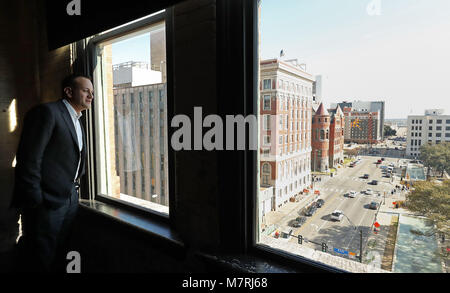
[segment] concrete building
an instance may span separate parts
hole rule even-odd
[[[116,153],[116,175],[120,177],[120,193],[164,205],[168,206],[168,165],[167,158],[168,148],[166,134],[167,121],[166,88],[165,84],[157,84],[135,87],[114,89],[114,100],[115,110],[114,114],[115,144],[118,149]]]
[[[113,65],[113,83],[115,88],[120,87],[133,87],[150,84],[162,83],[162,73],[151,69],[149,64],[144,62],[135,62],[131,61]]]
[[[407,125],[407,141],[406,156],[410,158],[418,158],[420,155],[420,147],[426,144],[438,144],[444,142],[450,142],[450,115],[444,115],[444,110],[438,109],[434,109],[430,110],[426,110],[424,115],[414,115],[408,116]]]
[[[261,144],[260,171],[260,187],[273,187],[273,198],[271,210],[275,210],[311,184],[311,132],[312,98],[312,86],[315,78],[305,71],[305,66],[299,64],[296,60],[284,61],[277,59],[260,61],[261,78],[260,85],[260,107],[261,119],[260,138]]]
[[[315,81],[313,84],[313,105],[317,107],[314,108],[318,108],[318,106],[322,103],[323,93],[323,78],[321,75],[317,75],[316,77],[315,75]]]

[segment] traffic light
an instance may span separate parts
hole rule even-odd
[[[302,244],[303,238],[301,235],[298,235],[298,244]]]
[[[322,252],[327,252],[327,247],[326,243],[322,243]]]

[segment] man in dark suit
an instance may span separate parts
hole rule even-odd
[[[93,85],[89,78],[81,75],[72,75],[64,79],[62,84],[63,94],[63,99],[53,102],[39,105],[27,113],[16,157],[15,186],[12,207],[18,208],[22,216],[22,235],[19,241],[19,250],[22,260],[26,262],[20,270],[53,272],[56,257],[65,257],[63,250],[66,244],[67,238],[78,208],[78,198],[79,178],[84,175],[85,169],[86,144],[85,133],[79,120],[82,111],[90,108],[93,98]]]

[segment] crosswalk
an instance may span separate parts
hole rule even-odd
[[[330,185],[328,186],[323,186],[316,188],[319,190],[323,193],[329,193],[327,194],[334,193],[343,194],[349,192],[349,188],[339,187],[338,187]],[[386,191],[386,192],[390,191],[392,187],[390,185],[383,188],[379,185],[381,188],[377,188],[375,189],[370,186],[367,188],[371,188],[375,190],[375,193],[378,192],[382,193]],[[360,190],[356,190],[354,191],[360,192]]]

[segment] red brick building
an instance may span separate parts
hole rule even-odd
[[[312,171],[326,171],[330,168],[334,167],[338,164],[343,162],[344,132],[344,115],[339,106],[336,109],[326,110],[323,104],[320,104],[316,111],[313,111],[312,124],[312,138],[311,143],[312,147],[311,160]]]

